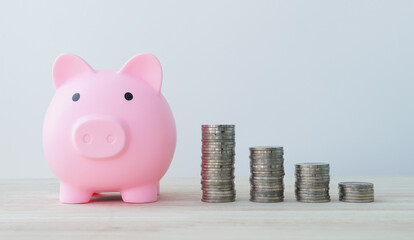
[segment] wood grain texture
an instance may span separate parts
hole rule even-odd
[[[164,179],[161,184],[161,194],[158,202],[149,204],[132,204],[122,203],[119,193],[111,193],[96,197],[89,204],[73,205],[61,204],[58,200],[58,181],[53,179],[0,180],[0,188],[2,195],[0,201],[0,239],[89,239],[93,238],[108,239],[315,239],[414,239],[414,176],[404,177],[331,177],[331,203],[299,203],[294,200],[293,185],[294,178],[286,178],[285,203],[255,203],[248,201],[249,189],[248,178],[236,178],[237,201],[232,203],[204,203],[200,201],[201,193],[199,179]],[[369,181],[375,184],[375,202],[362,204],[338,202],[337,182],[346,180]]]

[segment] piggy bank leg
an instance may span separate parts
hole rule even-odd
[[[89,202],[92,196],[93,192],[83,190],[73,186],[61,182],[60,185],[60,201],[63,203],[76,204],[81,203],[85,203]]]
[[[153,183],[155,184],[150,184],[132,188],[126,189],[122,191],[121,192],[122,198],[124,202],[131,203],[146,203],[153,202],[157,201],[158,183]]]
[[[160,193],[160,182],[158,182],[157,185],[157,195],[161,194]]]

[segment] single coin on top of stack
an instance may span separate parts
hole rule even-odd
[[[339,200],[344,202],[361,203],[373,202],[374,200],[374,186],[372,183],[366,182],[341,182],[338,184],[339,192]]]
[[[266,203],[277,202],[283,201],[284,197],[284,184],[283,179],[285,174],[284,171],[283,147],[268,147],[250,147],[250,168],[251,172],[250,183],[251,187],[250,194],[250,201]]]
[[[202,170],[201,173],[202,197],[202,201],[211,203],[226,202],[231,202],[235,201],[234,170],[235,144],[235,125],[202,125],[202,162],[201,166]]]
[[[295,164],[295,175],[296,179],[295,186],[295,190],[296,200],[302,202],[318,203],[323,202],[330,202],[329,187],[330,178],[329,173],[329,163],[301,163],[299,164]]]

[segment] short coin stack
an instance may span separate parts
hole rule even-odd
[[[312,203],[323,202],[330,202],[329,187],[330,178],[329,173],[329,163],[301,163],[299,164],[295,164],[295,175],[296,179],[295,186],[295,190],[296,200],[302,202],[308,202]]]
[[[202,179],[201,181],[203,194],[202,197],[202,201],[211,203],[224,202],[231,202],[235,201],[234,171],[235,143],[235,125],[202,125],[202,168],[201,175]]]
[[[342,182],[338,184],[339,192],[339,200],[345,202],[362,203],[373,202],[374,200],[374,186],[372,183],[364,182]]]
[[[283,164],[284,160],[283,155],[283,147],[250,147],[250,166],[251,172],[250,183],[251,187],[250,194],[250,201],[257,202],[264,202],[268,203],[275,202],[281,202],[284,198],[284,184],[283,179],[285,174]]]

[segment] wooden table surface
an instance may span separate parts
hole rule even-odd
[[[127,204],[122,202],[119,193],[111,193],[98,197],[94,197],[92,203],[76,205],[61,204],[58,200],[58,182],[54,179],[0,180],[0,188],[2,195],[0,201],[0,239],[130,239],[288,239],[410,239],[414,239],[414,176],[401,176],[397,177],[331,177],[331,203],[299,203],[294,200],[293,177],[286,177],[285,203],[255,203],[248,201],[249,190],[248,177],[240,177],[236,178],[237,201],[232,203],[204,203],[200,201],[201,193],[199,179],[195,178],[179,179],[164,179],[161,183],[161,194],[158,202],[149,204]],[[338,201],[337,182],[347,180],[369,181],[375,184],[375,203],[344,203]]]

